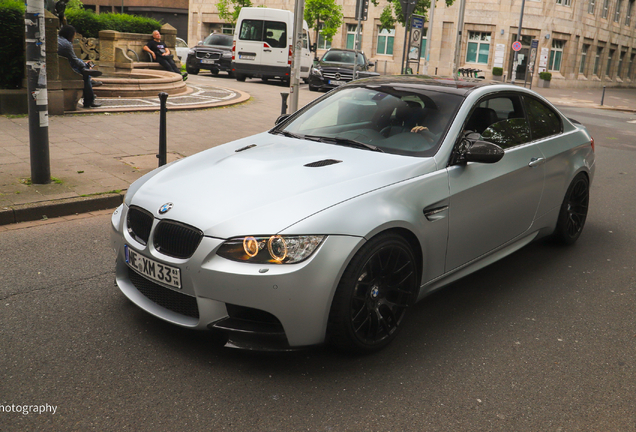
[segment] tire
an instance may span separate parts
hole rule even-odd
[[[327,332],[330,342],[337,347],[346,351],[360,354],[378,351],[387,345],[395,338],[402,326],[403,320],[409,307],[414,303],[419,285],[416,261],[410,246],[403,237],[393,233],[386,233],[373,238],[359,250],[347,267],[337,288],[330,312]]]
[[[261,79],[263,83],[267,83],[269,80],[268,78],[264,77],[261,78]]]
[[[234,78],[234,73],[235,72],[231,71],[226,72],[228,73],[228,77],[230,78]]]
[[[195,68],[192,68],[186,65],[186,72],[189,74],[196,75],[198,74],[200,70]]]
[[[309,86],[309,91],[314,92],[318,91],[318,88],[313,86],[310,83]]]
[[[573,180],[568,188],[560,210],[555,231],[553,237],[556,241],[562,244],[570,245],[576,242],[581,234],[584,227],[588,211],[589,201],[589,181],[586,174],[580,172]]]
[[[213,76],[217,76],[219,74],[219,70],[217,69],[214,69],[210,70],[210,71]]]
[[[246,76],[242,74],[236,73],[235,72],[235,77],[237,81],[241,82],[245,82],[246,78]]]

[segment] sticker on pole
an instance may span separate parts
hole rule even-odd
[[[515,41],[512,45],[513,52],[514,51],[520,51],[522,47],[522,45],[520,41]]]

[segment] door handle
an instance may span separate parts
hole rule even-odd
[[[273,50],[269,49],[263,49],[264,52],[270,52]]]
[[[545,159],[541,157],[535,157],[537,158],[532,158],[528,165],[530,167],[534,167],[542,165],[545,161]]]

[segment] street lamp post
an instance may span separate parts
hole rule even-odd
[[[521,41],[521,36],[523,19],[525,3],[525,0],[522,0],[521,8],[520,17],[517,36],[517,41]],[[517,66],[518,64],[518,51],[514,51],[514,56],[513,67],[511,75],[511,83],[513,84],[515,83]]]

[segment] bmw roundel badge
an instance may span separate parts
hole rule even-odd
[[[173,203],[169,202],[161,206],[158,212],[160,213],[158,214],[164,214],[166,213],[173,208]]]

